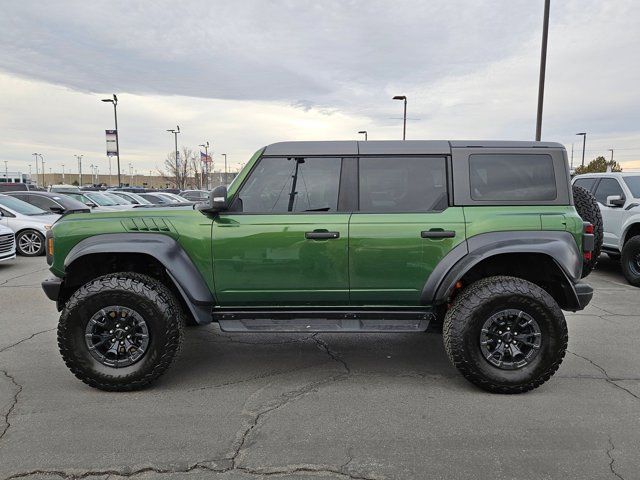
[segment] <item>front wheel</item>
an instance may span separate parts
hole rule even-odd
[[[557,371],[565,354],[568,338],[566,322],[559,306],[547,292],[531,282],[513,277],[497,276],[483,279],[472,284],[458,295],[446,315],[443,328],[445,349],[450,360],[466,379],[485,390],[496,393],[522,393],[533,389],[543,384]]]
[[[35,230],[26,230],[19,232],[16,236],[16,250],[19,255],[30,257],[40,256],[45,253],[45,238],[41,233]]]
[[[96,278],[83,286],[72,295],[62,312],[58,328],[58,345],[64,361],[75,376],[92,387],[104,390],[117,391],[137,390],[150,384],[166,371],[180,350],[183,334],[183,317],[180,307],[169,289],[160,282],[150,277],[134,273],[115,273]]]
[[[640,288],[640,236],[635,236],[626,242],[622,250],[621,265],[623,273],[629,284]]]

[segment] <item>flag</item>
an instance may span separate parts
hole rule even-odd
[[[210,163],[212,162],[211,156],[204,153],[205,152],[200,151],[200,156],[201,162]]]

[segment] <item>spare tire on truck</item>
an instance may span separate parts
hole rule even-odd
[[[582,219],[587,222],[593,225],[595,243],[593,252],[590,260],[583,260],[582,278],[586,277],[594,269],[601,251],[603,239],[603,227],[602,216],[598,204],[594,195],[586,189],[573,184],[572,188],[575,208]]]

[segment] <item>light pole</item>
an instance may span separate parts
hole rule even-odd
[[[406,130],[407,110],[407,97],[403,95],[393,96],[393,100],[402,100],[404,103],[403,125],[403,140],[407,139],[406,138]]]
[[[78,182],[79,186],[82,186],[82,161],[83,155],[75,155],[76,158],[78,163],[78,173],[79,177],[78,178]]]
[[[220,155],[224,156],[225,174],[224,180],[225,184],[228,184],[228,178],[227,180],[228,175],[227,166],[227,154],[225,153]]]
[[[544,88],[546,68],[547,42],[548,36],[549,16],[550,0],[545,0],[544,10],[543,29],[541,50],[541,54],[539,78],[538,104],[537,107],[536,134],[535,140],[540,142],[541,138],[542,119],[543,107]]]
[[[586,137],[587,133],[585,132],[575,134],[578,136],[583,136],[583,141],[582,158],[582,162],[581,164],[583,168],[584,166],[585,155]]]
[[[167,133],[168,131],[174,135],[175,149],[175,159],[176,179],[176,188],[179,188],[178,184],[179,180],[179,155],[177,143],[177,136],[180,132],[180,128],[177,124],[176,129],[167,129]]]
[[[40,182],[39,181],[38,174],[39,174],[38,163],[38,158],[39,154],[38,153],[34,153],[31,155],[33,155],[35,159],[36,173],[36,183]]]
[[[359,131],[358,134],[364,134],[364,140],[367,141],[368,139],[368,134],[366,130],[361,130],[363,131]]]
[[[112,103],[114,108],[114,115],[116,135],[116,151],[117,161],[118,183],[118,187],[122,187],[121,179],[120,174],[120,167],[119,144],[119,135],[117,119],[117,106],[118,100],[116,94],[113,94],[113,99],[102,99],[103,103],[104,102]]]
[[[206,180],[206,189],[209,190],[209,158],[208,154],[209,144],[210,146],[209,141],[205,141],[207,142],[205,144],[201,144],[198,146],[206,148],[205,149],[205,160]]]
[[[5,182],[8,182],[8,161],[5,160],[4,162],[5,164]]]
[[[43,180],[43,187],[47,186],[46,185],[45,168],[45,163],[41,155],[41,164]]]
[[[613,149],[609,149],[609,150],[611,153],[611,158],[610,160],[613,167],[613,159],[614,151]]]
[[[64,185],[65,181],[65,164],[62,164],[62,182]]]

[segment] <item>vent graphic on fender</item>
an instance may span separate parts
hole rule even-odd
[[[170,226],[162,218],[142,217],[137,218],[129,218],[122,221],[124,228],[129,231],[142,231],[167,232],[171,231]]]

